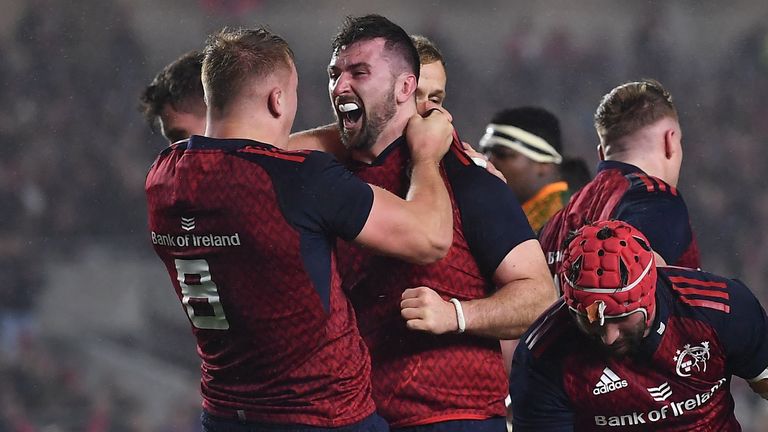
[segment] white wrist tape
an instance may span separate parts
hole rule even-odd
[[[458,333],[460,334],[465,332],[466,326],[465,318],[463,312],[461,304],[459,300],[455,298],[451,298],[450,301],[454,306],[456,311],[458,326],[457,334]]]

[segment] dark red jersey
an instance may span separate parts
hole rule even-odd
[[[700,268],[700,258],[697,244],[691,228],[687,207],[679,191],[661,180],[647,175],[635,166],[615,161],[604,161],[599,164],[596,177],[571,197],[568,205],[552,217],[539,233],[539,238],[553,276],[560,266],[565,243],[569,234],[589,223],[604,220],[615,219],[624,221],[639,229],[649,240],[653,249],[663,257],[667,264],[689,268]]]
[[[442,161],[443,174],[453,203],[454,223],[453,244],[445,258],[433,264],[420,266],[385,257],[376,256],[348,244],[340,245],[342,279],[352,298],[361,332],[371,352],[373,389],[378,411],[394,428],[459,419],[482,419],[505,415],[506,377],[502,363],[498,340],[462,334],[435,336],[408,330],[400,313],[400,298],[405,289],[424,285],[434,289],[445,299],[453,297],[463,300],[485,297],[495,289],[491,277],[502,260],[515,246],[534,237],[519,204],[503,182],[473,164],[456,142]],[[401,138],[388,147],[371,165],[357,163],[350,169],[362,179],[402,196],[408,191],[410,158],[405,139]]]
[[[521,339],[514,356],[510,386],[515,431],[741,431],[734,415],[734,402],[730,392],[732,374],[750,380],[763,375],[768,365],[768,330],[765,312],[749,289],[740,282],[699,271],[675,268],[659,268],[656,290],[656,314],[648,336],[643,339],[637,352],[621,359],[604,355],[593,340],[580,331],[562,299],[541,316]]]
[[[146,182],[151,242],[163,261],[192,326],[201,360],[203,408],[214,415],[256,422],[334,427],[355,423],[374,412],[370,391],[370,362],[347,297],[342,292],[335,261],[334,238],[354,239],[365,224],[373,202],[372,190],[328,155],[318,152],[284,152],[269,145],[247,140],[225,140],[194,136],[163,151],[150,170]]]

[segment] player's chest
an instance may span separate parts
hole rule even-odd
[[[571,359],[564,366],[564,371],[575,371],[564,376],[564,385],[582,425],[588,425],[593,428],[638,427],[652,428],[654,424],[675,425],[690,424],[721,418],[724,405],[721,401],[727,397],[730,377],[726,375],[725,354],[713,331],[704,325],[688,322],[670,321],[665,333],[652,356],[636,360],[607,360],[588,355]]]

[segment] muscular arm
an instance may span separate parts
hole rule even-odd
[[[354,241],[381,253],[419,264],[428,264],[444,257],[451,245],[453,223],[450,200],[437,164],[421,163],[413,167],[411,186],[405,201],[385,190],[375,186],[371,186],[374,192],[374,201],[370,215],[363,229]]]
[[[499,339],[517,339],[545,309],[557,299],[556,291],[537,240],[528,240],[513,248],[502,261],[494,274],[494,283],[499,287],[491,296],[461,302],[466,325],[465,332],[472,334]],[[440,297],[435,291],[428,287],[419,287],[406,290],[403,294],[401,302],[401,314],[407,321],[408,328],[439,334],[458,331],[457,311],[452,303]]]
[[[475,299],[459,299],[466,324],[465,331],[477,335],[501,339],[516,339],[544,309],[556,299],[556,292],[539,243],[535,238],[519,204],[510,190],[506,185],[476,167],[453,163],[447,158],[446,169],[452,181],[453,191],[462,219],[462,230],[472,253],[482,272],[497,289],[487,297]],[[404,291],[401,300],[401,314],[411,329],[440,334],[458,330],[456,307],[429,287],[416,287]]]
[[[534,239],[520,244],[510,251],[501,263],[494,274],[494,282],[499,288],[491,295],[485,298],[462,302],[466,320],[467,332],[488,337],[503,339],[517,339],[547,307],[556,300],[555,289],[538,241]]]
[[[431,263],[445,256],[452,243],[453,227],[453,217],[451,201],[440,171],[439,161],[448,149],[451,141],[452,127],[444,114],[437,113],[425,118],[414,116],[411,120],[406,131],[408,141],[419,143],[418,149],[412,148],[412,161],[413,165],[410,186],[405,201],[383,189],[371,185],[374,192],[374,202],[369,218],[355,241],[380,253],[394,256],[413,263],[424,264]]]

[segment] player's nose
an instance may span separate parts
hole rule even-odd
[[[609,324],[605,324],[601,337],[602,342],[606,345],[611,345],[618,340],[621,334],[617,324],[607,323]]]
[[[331,93],[333,97],[336,97],[349,92],[350,91],[350,87],[349,83],[348,74],[342,72],[332,83]]]

